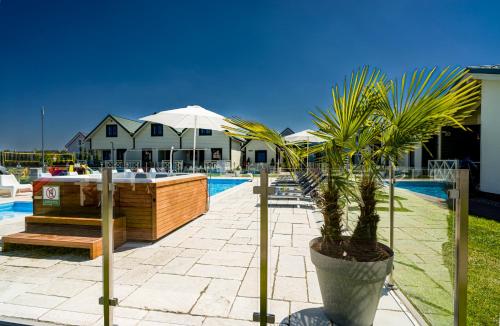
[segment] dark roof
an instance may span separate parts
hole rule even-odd
[[[471,66],[467,67],[470,73],[481,74],[500,74],[500,64],[497,64],[493,65],[489,65]]]
[[[293,130],[287,127],[287,128],[284,129],[280,134],[280,135],[284,137],[295,133]]]
[[[90,137],[108,118],[112,118],[115,121],[123,128],[132,136],[145,122],[138,121],[125,118],[114,115],[109,114],[100,122],[91,132],[90,131],[86,137],[86,139]]]

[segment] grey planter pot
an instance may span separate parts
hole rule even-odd
[[[387,246],[388,252],[392,253],[391,257],[383,261],[371,262],[356,262],[339,259],[323,255],[312,248],[313,244],[317,243],[322,238],[315,238],[310,243],[310,247],[311,259],[316,268],[322,297],[324,306],[324,310],[327,317],[337,325],[368,326],[373,324],[374,319],[384,282],[387,275],[392,271],[393,261],[393,253]]]

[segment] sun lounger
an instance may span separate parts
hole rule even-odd
[[[0,189],[7,190],[11,193],[11,197],[15,197],[18,192],[28,192],[33,190],[31,184],[20,184],[14,175],[10,174],[11,175],[0,175]]]

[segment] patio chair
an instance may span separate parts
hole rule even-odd
[[[15,197],[18,192],[31,192],[33,191],[32,186],[31,184],[20,184],[14,175],[10,174],[11,175],[0,175],[0,189],[7,190],[9,190],[11,197]]]

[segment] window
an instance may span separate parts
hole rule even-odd
[[[212,130],[210,129],[199,129],[199,136],[211,136],[212,134]]]
[[[111,160],[111,150],[103,150],[102,152],[102,156],[104,161],[108,161]]]
[[[154,137],[159,137],[163,136],[163,126],[162,124],[158,124],[154,123],[152,124],[151,125],[151,136]]]
[[[255,153],[255,163],[267,163],[267,150],[256,150]]]
[[[106,125],[106,137],[117,137],[117,125],[115,124],[109,124],[111,125]]]
[[[222,148],[213,148],[211,149],[212,155],[212,160],[222,160]]]

